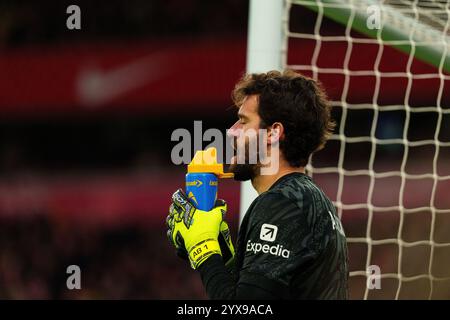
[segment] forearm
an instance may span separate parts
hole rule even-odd
[[[228,271],[225,266],[220,255],[213,255],[204,262],[199,268],[200,275],[208,296],[211,299],[223,299],[227,300],[230,299],[234,299],[236,294],[236,285],[234,280],[232,276]]]
[[[275,299],[286,298],[287,293],[284,287],[278,283],[264,277],[253,274],[245,276],[244,279],[240,279],[236,284],[234,277],[229,273],[224,264],[220,255],[213,255],[200,266],[198,270],[200,273],[203,284],[210,299],[217,300],[248,299]]]

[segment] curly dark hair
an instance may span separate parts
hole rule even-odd
[[[232,98],[236,106],[240,107],[245,97],[254,94],[258,95],[258,113],[261,119],[260,128],[267,128],[276,122],[281,122],[284,128],[285,136],[280,142],[280,150],[290,165],[295,167],[306,166],[310,155],[324,146],[334,129],[335,123],[331,117],[331,106],[320,84],[312,79],[290,70],[285,70],[284,72],[274,71],[244,75],[236,85],[232,93]]]

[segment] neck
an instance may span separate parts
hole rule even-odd
[[[266,191],[280,178],[288,174],[296,172],[301,173],[305,173],[305,167],[293,167],[287,164],[283,164],[285,165],[279,167],[279,169],[276,174],[272,175],[258,175],[251,181],[253,186],[259,195],[260,194]]]

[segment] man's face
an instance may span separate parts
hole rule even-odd
[[[238,181],[245,181],[254,178],[258,173],[258,164],[250,159],[257,159],[258,137],[258,131],[260,128],[260,122],[261,120],[258,113],[258,102],[257,95],[250,95],[245,98],[238,112],[238,120],[228,131],[229,136],[234,139],[234,146],[235,154],[231,159],[229,171],[234,173],[234,179]],[[245,151],[236,155],[237,150]],[[239,154],[241,157],[237,158]]]

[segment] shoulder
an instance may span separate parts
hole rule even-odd
[[[292,220],[298,219],[305,222],[305,218],[308,225],[313,225],[317,218],[318,212],[328,212],[328,209],[331,208],[331,203],[321,189],[313,182],[311,178],[305,175],[294,175],[283,180],[275,185],[274,187],[257,197],[251,207],[251,212],[252,220],[268,219],[277,218],[288,217]]]
[[[288,196],[279,190],[271,190],[263,193],[258,196],[255,200],[253,206],[253,211],[265,211],[277,209],[281,206],[286,206],[286,205],[290,206],[296,204]]]
[[[256,221],[290,221],[300,218],[304,215],[305,206],[298,201],[299,196],[292,196],[284,190],[276,188],[265,192],[256,198],[251,208],[251,220]]]
[[[269,192],[273,194],[277,194],[279,197],[283,197],[296,204],[299,209],[303,210],[308,208],[316,197],[321,191],[312,180],[311,178],[306,175],[295,175],[279,183],[272,189]]]

